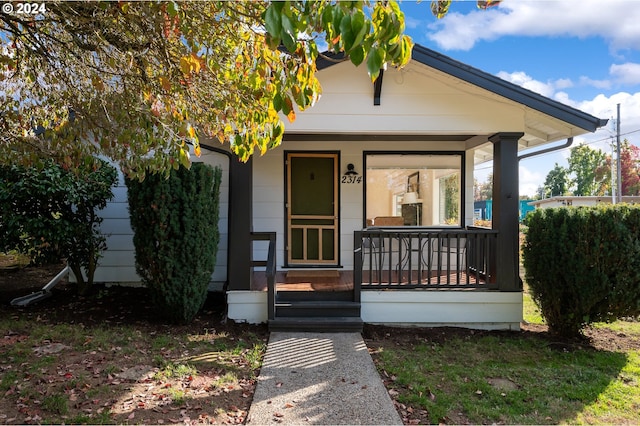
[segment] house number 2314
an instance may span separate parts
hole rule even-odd
[[[343,175],[341,178],[341,183],[346,184],[360,184],[362,181],[362,176],[350,175]]]

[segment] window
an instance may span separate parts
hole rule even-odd
[[[414,153],[408,154],[386,153],[365,153],[365,170],[366,178],[365,211],[367,223],[376,226],[462,226],[462,174],[463,154],[454,154]]]

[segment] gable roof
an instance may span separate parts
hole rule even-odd
[[[415,44],[412,54],[412,59],[464,81],[482,88],[575,126],[591,132],[607,124],[608,119],[601,119],[569,106],[541,95],[493,75],[470,66],[420,45]]]
[[[523,105],[555,119],[584,130],[586,132],[592,132],[607,124],[608,119],[601,119],[512,83],[444,55],[426,47],[416,44],[412,51],[412,60],[448,75]],[[317,69],[321,70],[346,60],[344,53],[338,53],[324,52],[317,61]]]

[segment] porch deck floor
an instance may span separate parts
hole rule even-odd
[[[296,277],[287,276],[287,271],[278,271],[276,274],[276,283],[278,290],[289,291],[348,291],[353,290],[353,271],[339,271],[338,277],[314,276],[294,276]],[[265,272],[255,271],[253,274],[253,279],[251,289],[259,291],[267,291],[267,280]]]
[[[279,291],[348,291],[353,290],[353,271],[349,270],[339,271],[338,277],[316,276],[287,276],[287,271],[277,271],[276,276],[276,284]],[[397,272],[391,272],[392,277],[391,284],[400,288],[404,285],[414,285],[421,284],[427,287],[431,285],[449,285],[453,288],[458,287],[464,288],[465,285],[487,284],[483,279],[478,280],[474,274],[468,274],[464,271],[453,271],[447,276],[446,272],[439,275],[433,270],[430,277],[423,271],[422,280],[418,283],[418,271],[412,271],[410,283],[408,271],[403,271],[402,277],[399,281]],[[262,271],[254,271],[251,290],[258,291],[267,291],[267,282],[266,273]],[[371,285],[387,285],[389,281],[389,271],[383,271],[381,278],[374,270]],[[369,285],[369,271],[363,271],[362,285]]]

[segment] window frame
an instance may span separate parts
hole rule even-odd
[[[367,173],[368,169],[367,160],[367,156],[380,155],[387,155],[408,156],[413,155],[417,156],[421,155],[430,156],[459,156],[460,160],[460,195],[459,199],[460,205],[459,223],[456,225],[406,226],[408,228],[435,228],[458,229],[464,228],[465,219],[466,195],[466,172],[465,168],[466,162],[466,151],[413,151],[375,150],[373,151],[363,151],[363,167],[362,222],[363,228],[367,228]]]

